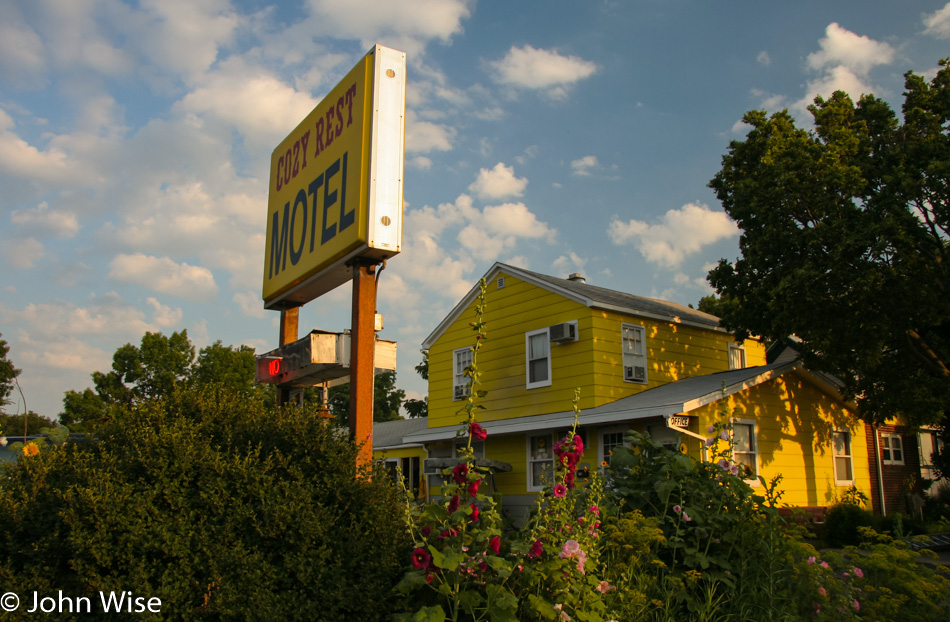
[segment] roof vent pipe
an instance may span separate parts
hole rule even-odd
[[[573,282],[586,283],[586,279],[579,273],[573,273],[568,276],[568,280]]]

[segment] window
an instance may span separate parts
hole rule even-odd
[[[646,384],[647,380],[647,364],[644,327],[626,324],[622,324],[622,353],[623,375],[624,381]]]
[[[733,460],[745,473],[744,478],[749,480],[757,478],[757,454],[756,427],[754,421],[736,419],[733,424],[732,441]]]
[[[746,368],[746,362],[745,349],[742,347],[735,344],[729,344],[729,370],[742,369]]]
[[[623,439],[628,426],[621,427],[605,429],[600,432],[599,463],[604,467],[609,466],[611,458],[611,452],[615,449],[619,447],[627,446]]]
[[[527,487],[528,491],[540,491],[545,484],[553,483],[554,465],[553,442],[553,436],[549,433],[528,437],[528,464],[527,472],[528,476]]]
[[[904,465],[904,462],[901,436],[896,434],[881,433],[882,464],[887,465]]]
[[[526,385],[528,389],[547,386],[551,386],[551,370],[550,345],[548,328],[538,330],[526,333]]]
[[[472,351],[471,346],[453,351],[453,400],[461,400],[467,398],[469,393],[469,380],[465,375],[465,370],[472,364]]]
[[[937,431],[928,429],[922,429],[919,433],[921,475],[923,478],[933,480],[937,478],[934,472],[934,456],[944,450],[944,444]]]
[[[836,485],[852,485],[853,482],[851,439],[849,431],[834,431],[833,438],[834,466]]]
[[[386,467],[394,482],[398,482],[398,474],[401,473],[406,489],[412,493],[413,497],[418,497],[420,492],[420,457],[404,457],[402,458],[387,459],[386,463]]]

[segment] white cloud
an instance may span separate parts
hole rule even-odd
[[[409,53],[421,52],[421,44],[432,39],[447,41],[455,34],[462,31],[461,21],[470,16],[472,0],[390,0],[384,3],[373,0],[308,0],[315,16],[313,27],[320,29],[322,33],[342,38],[357,38],[363,40],[363,46],[368,48],[373,42],[380,41]]]
[[[23,178],[37,182],[73,186],[96,184],[102,179],[92,168],[78,159],[69,157],[69,138],[53,136],[48,139],[48,149],[42,150],[22,139],[14,130],[14,121],[6,111],[0,108],[0,173],[7,173],[12,177]]]
[[[587,176],[591,175],[590,169],[597,167],[599,163],[597,158],[591,154],[571,162],[572,174],[576,176]]]
[[[186,263],[179,264],[167,257],[157,257],[137,254],[119,254],[111,262],[108,278],[119,282],[139,285],[157,292],[173,295],[189,300],[211,302],[217,295],[218,289],[211,271],[201,266],[193,266]]]
[[[810,54],[807,58],[807,63],[810,68],[817,70],[823,70],[838,66],[845,66],[857,75],[865,76],[874,67],[891,63],[895,55],[895,49],[888,44],[876,41],[866,36],[861,36],[845,29],[836,23],[830,23],[826,29],[826,36],[819,41],[820,50]]]
[[[91,295],[83,307],[71,302],[59,301],[52,303],[31,303],[18,312],[9,311],[3,315],[4,322],[27,325],[33,334],[41,334],[51,326],[56,326],[56,335],[65,335],[75,338],[79,336],[106,336],[121,339],[135,339],[147,332],[156,332],[179,324],[183,313],[181,309],[165,306],[152,296],[147,299],[148,305],[152,307],[152,318],[150,322],[143,310],[125,302],[114,291],[101,296]]]
[[[14,268],[21,269],[26,269],[33,268],[36,262],[44,256],[45,252],[43,245],[39,241],[32,237],[27,238],[3,240],[0,250],[0,256],[7,263]]]
[[[631,244],[638,249],[647,261],[666,268],[675,269],[679,267],[686,257],[699,251],[705,246],[738,235],[738,228],[724,212],[712,211],[704,204],[687,204],[679,209],[672,209],[666,212],[661,223],[652,225],[633,219],[625,223],[615,217],[608,229],[608,235],[613,243],[617,245]]]
[[[805,96],[795,104],[796,109],[803,113],[818,95],[826,97],[839,90],[846,92],[855,100],[862,95],[873,92],[875,88],[867,79],[872,68],[892,63],[897,53],[892,46],[885,42],[878,42],[866,36],[861,36],[845,29],[835,22],[827,26],[825,36],[819,42],[820,50],[812,53],[807,57],[807,67],[820,73],[819,77],[808,82]]]
[[[515,196],[522,196],[528,183],[527,178],[517,178],[514,174],[514,168],[505,166],[504,163],[498,162],[493,169],[480,169],[477,179],[469,186],[469,190],[481,198],[490,199],[497,199]]]
[[[769,66],[771,63],[770,54],[769,56],[768,52],[763,50],[758,54],[756,58],[757,62],[765,66]]]
[[[42,81],[45,68],[45,58],[42,42],[38,34],[29,26],[21,21],[18,16],[14,17],[9,14],[15,10],[11,8],[4,11],[3,18],[0,22],[0,75],[18,84],[31,85]]]
[[[299,92],[262,68],[249,65],[241,58],[236,57],[225,61],[174,107],[175,111],[209,116],[233,126],[258,146],[271,149],[305,117],[320,102],[308,94]]]
[[[203,74],[218,58],[219,48],[231,41],[240,23],[238,17],[232,12],[229,0],[142,0],[140,5],[144,12],[135,16],[137,26],[134,31],[136,42],[157,67],[174,75],[179,75],[186,81],[194,80]]]
[[[49,369],[68,370],[88,373],[92,370],[108,370],[111,366],[112,357],[104,351],[72,336],[62,335],[56,339],[45,341],[34,340],[29,334],[20,333],[18,341],[18,361],[24,365],[45,368]]]
[[[587,260],[582,258],[571,250],[567,255],[561,255],[552,263],[552,267],[558,274],[567,274],[576,271],[583,272]]]
[[[11,221],[27,234],[42,235],[46,234],[53,235],[63,238],[70,238],[76,235],[79,229],[78,221],[75,214],[58,210],[50,210],[46,202],[39,204],[36,208],[21,210],[14,210],[11,214]]]
[[[940,39],[945,39],[950,38],[950,2],[947,5],[932,14],[925,15],[923,21],[926,28],[925,33]]]
[[[452,149],[457,132],[454,127],[421,120],[410,110],[407,114],[406,135],[406,153],[428,153],[432,151],[448,151]]]
[[[598,69],[597,64],[574,56],[564,56],[553,50],[537,49],[529,45],[519,48],[512,46],[503,59],[487,63],[493,80],[500,84],[530,89],[545,90],[554,98],[563,98],[571,85],[596,73]]]
[[[267,313],[264,308],[261,296],[258,292],[252,291],[241,291],[235,293],[232,299],[235,304],[237,304],[241,312],[251,317],[262,319],[266,317]]]

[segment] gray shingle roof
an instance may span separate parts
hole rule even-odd
[[[402,441],[404,437],[425,430],[429,421],[425,418],[415,418],[413,419],[400,419],[392,421],[382,422],[374,422],[373,429],[373,449],[379,449],[406,444]]]

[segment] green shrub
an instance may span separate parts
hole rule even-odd
[[[22,603],[33,592],[91,597],[97,604],[99,591],[131,591],[137,596],[161,598],[161,614],[140,619],[183,620],[378,620],[388,612],[391,590],[408,549],[397,493],[386,476],[356,478],[355,449],[341,429],[328,425],[307,409],[266,410],[262,405],[221,389],[184,390],[165,400],[122,412],[90,442],[64,445],[18,461],[0,490],[0,578],[6,590],[20,593]]]
[[[825,515],[825,523],[822,529],[822,536],[826,544],[831,547],[854,546],[860,544],[861,540],[858,527],[869,527],[873,524],[874,518],[871,512],[857,505],[849,503],[840,503],[831,507]]]

